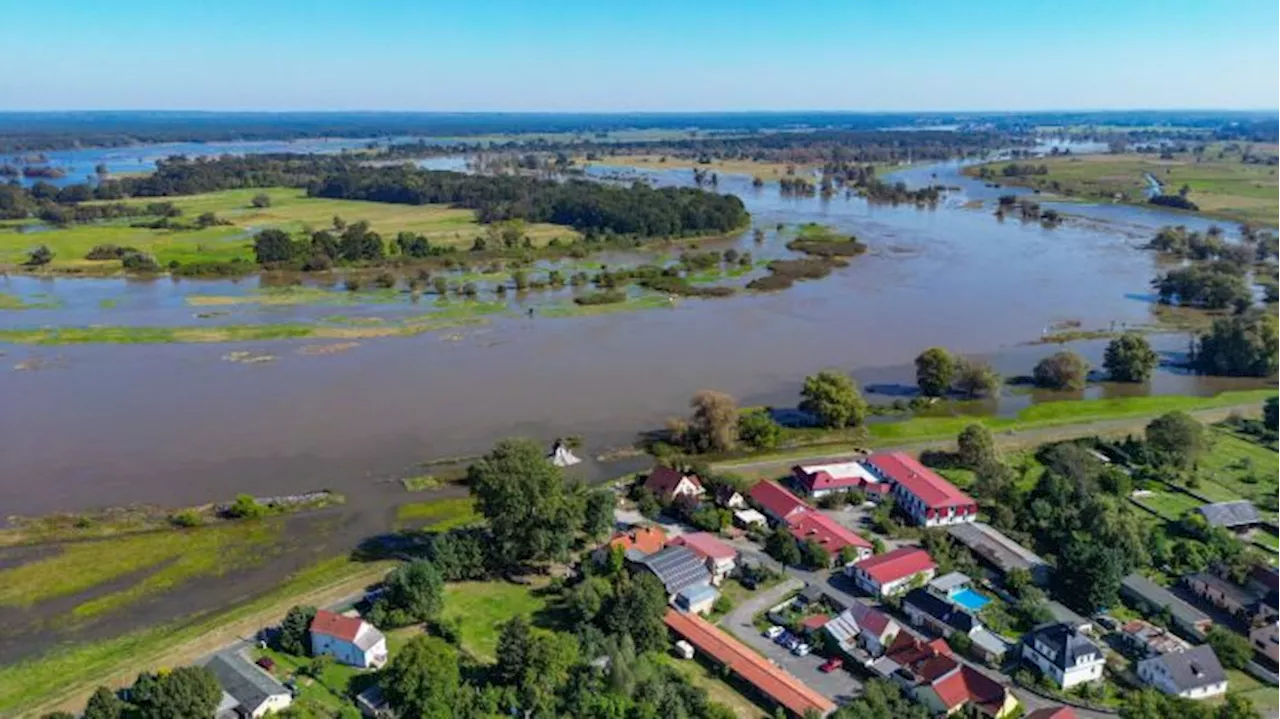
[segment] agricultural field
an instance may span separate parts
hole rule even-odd
[[[1185,513],[1205,504],[1190,495],[1170,490],[1161,489],[1152,491],[1151,495],[1145,495],[1135,498],[1139,502],[1159,513],[1162,518],[1171,521],[1178,521]]]
[[[1276,494],[1280,489],[1277,483],[1277,468],[1280,458],[1276,451],[1220,428],[1215,428],[1210,434],[1212,445],[1210,451],[1200,459],[1198,475],[1201,485],[1195,490],[1219,501],[1228,501],[1241,498],[1249,499],[1264,509],[1276,510]]]

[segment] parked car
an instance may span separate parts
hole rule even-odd
[[[799,642],[792,650],[793,654],[799,657],[807,656],[811,651],[811,647],[808,643]]]
[[[768,628],[762,633],[765,638],[774,639],[786,631],[782,626],[774,625]]]
[[[784,631],[775,637],[774,640],[777,644],[789,647],[795,638],[789,631],[784,630]]]
[[[264,656],[256,660],[257,665],[269,673],[273,671],[275,667],[275,662],[269,657]]]
[[[819,667],[820,672],[829,673],[841,669],[843,665],[843,660],[839,657],[831,657]]]

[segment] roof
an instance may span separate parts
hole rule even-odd
[[[929,582],[929,586],[944,594],[950,594],[950,593],[971,585],[971,579],[966,575],[960,572],[954,571],[936,578]]]
[[[917,547],[901,547],[884,554],[874,556],[857,562],[854,566],[863,571],[880,585],[908,577],[937,567],[926,551]]]
[[[1101,650],[1074,626],[1066,623],[1053,623],[1040,626],[1024,636],[1024,641],[1033,647],[1036,642],[1045,645],[1052,656],[1045,656],[1059,668],[1064,670],[1077,665],[1077,658],[1092,654],[1101,656]]]
[[[740,502],[743,499],[741,493],[731,485],[725,484],[718,487],[715,491],[715,499],[719,504],[726,505],[732,502],[737,498]]]
[[[1044,560],[997,530],[984,523],[975,522],[950,525],[947,530],[955,539],[965,545],[971,551],[997,568],[1006,573],[1012,569],[1019,568],[1029,571],[1047,564]]]
[[[747,524],[760,523],[768,522],[766,516],[754,509],[743,509],[734,512],[734,516],[740,521]]]
[[[871,550],[872,544],[854,532],[821,512],[812,511],[802,513],[792,518],[789,523],[789,532],[800,541],[814,541],[833,554],[848,546],[852,546]]]
[[[239,653],[227,651],[217,654],[205,665],[215,676],[223,691],[237,701],[239,705],[251,713],[257,709],[271,697],[283,694],[288,695],[289,691],[279,682],[264,670],[249,661]]]
[[[695,646],[701,653],[711,656],[758,690],[797,715],[815,712],[821,716],[834,711],[835,706],[831,701],[714,626],[698,617],[669,610],[663,619],[667,626]]]
[[[719,559],[734,559],[738,553],[737,549],[710,533],[704,532],[697,532],[679,536],[669,543],[673,546],[685,546],[704,558]]]
[[[886,651],[886,656],[891,657],[893,661],[903,666],[911,665],[924,659],[935,656],[951,656],[952,652],[949,646],[943,639],[937,639],[927,642],[904,631],[898,634]]]
[[[811,492],[835,489],[843,489],[861,487],[867,484],[878,484],[880,479],[857,461],[843,461],[797,465],[792,468],[793,475]]]
[[[615,533],[609,542],[609,547],[619,546],[626,550],[635,549],[645,554],[650,554],[660,551],[666,543],[666,535],[663,529],[657,526],[649,526],[645,527],[634,527],[627,531]]]
[[[1188,583],[1197,582],[1205,585],[1225,597],[1226,600],[1246,608],[1257,600],[1256,596],[1244,588],[1213,574],[1205,572],[1199,572],[1188,576],[1184,578]]]
[[[1227,681],[1225,672],[1212,648],[1208,645],[1200,645],[1186,651],[1159,655],[1142,661],[1142,663],[1156,663],[1165,665],[1174,684],[1180,692],[1205,687]]]
[[[687,587],[679,592],[679,597],[682,598],[687,605],[692,605],[697,604],[709,598],[713,599],[719,597],[719,592],[715,588],[708,584],[700,584]]]
[[[1049,612],[1056,622],[1072,624],[1078,628],[1083,628],[1091,626],[1091,622],[1056,600],[1047,600],[1045,604]]]
[[[654,573],[663,584],[669,594],[676,594],[689,587],[710,582],[711,576],[702,558],[686,547],[673,546],[647,556],[638,562]]]
[[[1024,719],[1077,719],[1077,716],[1072,707],[1068,706],[1058,706],[1056,707],[1045,707],[1031,712],[1025,715]]]
[[[966,634],[981,625],[974,616],[961,608],[923,588],[917,588],[904,596],[902,602],[904,606],[909,604],[913,607],[960,632]]]
[[[804,628],[814,630],[819,629],[826,625],[831,619],[827,614],[816,614],[805,618],[801,623]]]
[[[849,610],[856,623],[863,629],[879,637],[895,622],[888,615],[862,603],[854,601]]]
[[[1006,697],[1006,688],[970,666],[961,666],[956,670],[934,682],[933,688],[949,711],[966,703],[982,705],[1002,706]]]
[[[1171,616],[1188,626],[1195,627],[1201,623],[1211,621],[1207,615],[1140,574],[1134,572],[1125,577],[1121,586],[1122,593],[1152,605],[1158,609],[1168,607]]]
[[[847,646],[853,644],[860,632],[860,626],[850,611],[847,610],[830,619],[823,627],[841,646]]]
[[[353,644],[364,622],[359,617],[350,617],[321,609],[317,611],[310,627],[310,631],[314,634],[327,635]]]
[[[867,460],[880,474],[890,479],[918,498],[928,507],[932,509],[977,504],[972,498],[907,454],[899,452],[873,454]]]
[[[691,474],[687,475],[669,467],[658,465],[651,470],[643,486],[654,494],[660,496],[670,495],[677,487],[683,479],[689,479],[697,488],[702,489],[701,483],[696,475]]]
[[[750,497],[767,512],[784,519],[796,511],[807,511],[811,508],[807,504],[790,492],[776,483],[769,481],[762,481],[755,484],[749,492]]]
[[[1196,508],[1196,511],[1200,513],[1211,526],[1228,527],[1228,528],[1255,524],[1261,521],[1256,508],[1250,501],[1244,500],[1224,502],[1203,505]]]
[[[1124,624],[1121,628],[1122,633],[1151,652],[1157,654],[1180,652],[1190,648],[1190,644],[1167,630],[1156,626],[1142,619],[1134,619]]]

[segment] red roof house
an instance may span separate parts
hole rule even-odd
[[[789,531],[799,542],[815,541],[835,558],[846,547],[853,547],[858,551],[858,559],[869,557],[872,551],[872,545],[866,540],[821,512],[811,511],[793,515],[789,525]]]
[[[1016,702],[1005,687],[978,671],[966,665],[957,665],[953,669],[944,675],[931,681],[928,692],[937,698],[943,712],[949,714],[967,705],[973,705],[981,714],[992,717],[1002,717],[1011,712]]]
[[[860,588],[878,596],[885,596],[895,594],[905,590],[912,579],[918,575],[923,575],[925,580],[931,579],[936,571],[936,565],[926,551],[917,547],[901,547],[892,551],[865,559],[847,567],[846,572]]]
[[[351,617],[325,610],[317,610],[310,628],[310,632],[322,634],[349,642],[354,641],[364,622],[358,617]]]
[[[779,522],[789,522],[792,517],[798,514],[810,511],[809,505],[781,486],[771,481],[761,481],[754,485],[748,494],[754,502],[759,505],[764,513]]]
[[[685,474],[669,467],[659,465],[653,468],[647,477],[643,486],[662,502],[670,502],[678,497],[687,496],[695,498],[702,495],[705,491],[699,478],[693,474]]]
[[[902,452],[889,452],[871,455],[865,463],[868,468],[885,481],[893,483],[893,493],[898,502],[898,506],[919,525],[936,526],[975,521],[978,510],[976,501],[934,472],[921,464],[914,458]]]
[[[666,544],[666,535],[663,529],[657,526],[648,526],[644,527],[634,527],[628,531],[615,533],[608,543],[608,548],[621,547],[624,551],[634,549],[646,555],[655,553],[661,550]]]
[[[854,489],[865,489],[870,485],[881,484],[878,476],[855,460],[843,462],[826,462],[797,465],[792,468],[792,473],[799,485],[812,497],[821,497],[829,493]]]
[[[1024,719],[1077,719],[1077,715],[1072,707],[1066,705],[1054,707],[1044,707],[1031,712],[1026,715]]]
[[[700,556],[711,559],[735,559],[738,553],[737,549],[710,533],[706,532],[698,532],[682,535],[671,540],[669,544],[675,546],[686,546]]]

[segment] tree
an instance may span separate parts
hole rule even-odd
[[[1129,332],[1114,339],[1106,347],[1103,365],[1112,380],[1120,382],[1147,382],[1159,362],[1159,357],[1144,337],[1136,333]]]
[[[531,629],[523,615],[516,615],[502,625],[499,635],[496,651],[497,661],[494,668],[494,679],[501,683],[514,686],[522,680],[530,651]]]
[[[950,387],[956,375],[956,361],[946,349],[939,347],[933,347],[922,352],[915,360],[917,383],[920,393],[925,396],[936,397],[944,395]]]
[[[765,410],[751,410],[740,415],[738,422],[738,438],[752,448],[758,450],[767,450],[776,447],[781,437],[782,428]]]
[[[831,566],[831,556],[829,552],[814,540],[807,540],[799,544],[801,562],[806,568],[813,569],[825,569]]]
[[[957,439],[959,461],[966,467],[974,469],[993,463],[998,462],[998,456],[993,435],[985,425],[975,423],[967,426],[961,431]]]
[[[1242,670],[1252,659],[1253,652],[1248,639],[1232,631],[1219,626],[1214,626],[1209,632],[1206,638],[1207,643],[1212,647],[1222,665],[1228,668]]]
[[[272,202],[270,196],[264,193],[258,193],[252,198],[251,203],[254,208],[266,208],[271,206]]]
[[[75,715],[64,711],[56,711],[41,715],[40,719],[77,719]]]
[[[830,428],[837,428],[861,424],[868,408],[853,379],[846,374],[833,370],[825,370],[806,378],[801,394],[802,400],[799,405],[800,410],[813,414],[821,425]]]
[[[429,621],[437,616],[443,604],[443,580],[438,569],[430,561],[419,559],[394,568],[387,576],[384,592],[377,598],[371,612],[371,618],[374,624],[383,627],[394,627]]]
[[[378,675],[379,685],[393,708],[402,716],[409,716],[421,719],[451,719],[461,683],[457,652],[453,647],[440,638],[422,635],[413,638],[399,651]]]
[[[1276,373],[1280,351],[1276,315],[1258,310],[1243,314],[1214,320],[1211,329],[1198,337],[1192,356],[1192,366],[1196,371],[1206,374],[1234,376],[1266,377]]]
[[[571,669],[578,663],[579,651],[577,639],[572,635],[541,630],[533,630],[527,648],[521,676],[516,684],[521,700],[522,707],[536,716],[550,716],[554,713],[557,694],[569,680]]]
[[[316,607],[298,605],[289,609],[280,627],[278,642],[280,649],[289,654],[297,656],[305,656],[309,654],[310,644],[309,628],[317,612]]]
[[[1271,431],[1276,431],[1280,425],[1280,401],[1275,397],[1271,397],[1264,402],[1263,411],[1263,416],[1264,426]]]
[[[254,236],[254,249],[255,259],[258,264],[265,264],[291,261],[296,255],[295,244],[287,232],[277,229],[266,229]]]
[[[891,681],[874,678],[866,682],[861,695],[843,706],[833,715],[833,719],[927,719],[930,715],[929,710],[921,704],[915,702],[905,695],[899,686]]]
[[[1092,538],[1085,539],[1073,537],[1062,550],[1060,564],[1075,568],[1070,572],[1060,572],[1055,575],[1063,602],[1081,612],[1090,615],[1104,608],[1114,606],[1118,600],[1120,584],[1127,571],[1123,558],[1119,549],[1096,543]]]
[[[660,649],[666,645],[667,633],[663,618],[667,610],[667,593],[662,583],[653,574],[642,572],[623,582],[601,613],[602,627],[608,634],[628,637],[638,653]]]
[[[213,673],[205,667],[180,667],[166,674],[160,675],[143,674],[129,691],[129,698],[135,709],[133,715],[141,719],[188,719],[213,716],[221,699],[222,691]]]
[[[587,496],[584,511],[583,531],[589,538],[599,538],[610,532],[615,526],[614,510],[616,503],[613,492],[607,489],[601,489],[590,492]]]
[[[54,259],[55,255],[47,246],[42,244],[34,248],[28,252],[28,257],[24,265],[32,267],[48,265]]]
[[[797,566],[803,561],[801,551],[795,539],[783,525],[777,525],[767,538],[765,545],[766,552],[772,557],[784,565]]]
[[[738,408],[736,400],[724,393],[708,390],[696,392],[691,401],[692,415],[687,429],[688,441],[695,452],[726,452],[733,448],[737,440]]]
[[[1200,455],[1206,448],[1207,442],[1203,425],[1185,412],[1175,411],[1158,417],[1147,425],[1145,433],[1148,445],[1163,461],[1173,466],[1184,469],[1192,467]]]
[[[966,397],[971,398],[990,395],[998,391],[1001,384],[1001,377],[987,362],[965,358],[959,358],[956,362],[953,384],[955,390]]]
[[[1088,363],[1077,353],[1070,351],[1060,351],[1041,360],[1033,370],[1033,377],[1036,385],[1043,388],[1067,391],[1080,391],[1086,386],[1089,367]]]
[[[84,719],[120,719],[125,711],[126,705],[115,692],[104,686],[99,686],[88,701],[83,715]]]
[[[525,561],[542,561],[566,556],[576,534],[583,526],[583,503],[569,488],[560,469],[547,460],[540,446],[528,439],[507,439],[499,442],[492,451],[468,468],[467,479],[478,510],[488,521],[493,540],[491,553],[502,566],[509,567]]]

